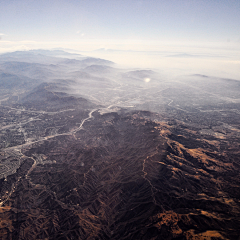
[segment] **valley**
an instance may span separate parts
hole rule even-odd
[[[0,56],[0,90],[2,94],[0,108],[0,233],[1,239],[173,239],[238,239],[240,228],[240,117],[240,84],[238,80],[224,79],[196,74],[167,80],[160,73],[147,69],[120,69],[110,61],[79,56],[74,59],[67,58],[67,52],[62,53],[64,57],[58,57],[59,52],[38,51],[11,53]]]

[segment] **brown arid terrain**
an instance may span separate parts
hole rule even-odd
[[[0,56],[0,239],[28,240],[37,239],[51,239],[68,240],[72,239],[103,240],[136,239],[151,240],[164,239],[203,240],[240,239],[240,85],[238,80],[215,78],[197,74],[183,77],[179,79],[165,81],[162,76],[152,70],[127,70],[114,68],[112,62],[101,59],[88,58],[81,55],[76,59],[53,57],[58,52],[44,51],[44,58],[39,50],[35,51],[13,53]]]
[[[92,120],[84,123],[84,128],[72,135],[61,135],[31,145],[25,146],[21,149],[21,165],[15,174],[9,175],[7,181],[1,180],[1,233],[2,239],[239,239],[240,214],[239,145],[231,141],[231,134],[209,140],[201,137],[196,128],[187,128],[177,121],[171,122],[161,116],[145,111],[125,112],[100,114],[96,111]]]

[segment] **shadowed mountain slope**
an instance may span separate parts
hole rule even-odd
[[[25,176],[19,173],[9,176],[7,182],[2,181],[2,188],[11,191],[11,183],[16,187],[9,197],[2,195],[2,200],[6,199],[1,214],[2,219],[9,222],[6,228],[2,228],[2,234],[20,239],[39,239],[43,238],[56,239],[196,239],[211,235],[221,239],[237,239],[240,221],[239,222],[240,210],[238,201],[239,197],[239,159],[230,160],[229,152],[225,149],[221,149],[221,140],[217,138],[213,141],[199,139],[199,135],[193,130],[187,130],[179,123],[169,124],[160,117],[148,112],[118,113],[112,113],[101,115],[96,112],[92,121],[85,124],[83,129],[79,131],[74,136],[59,136],[40,143],[33,144],[23,149]],[[29,158],[39,164],[26,164]],[[231,154],[238,154],[237,148],[232,148]],[[152,118],[159,118],[157,122],[152,122]]]

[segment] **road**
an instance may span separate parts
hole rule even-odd
[[[29,146],[29,145],[43,141],[59,136],[68,135],[73,135],[78,131],[82,129],[84,123],[88,120],[94,117],[91,115],[96,111],[100,109],[94,109],[90,111],[87,118],[83,119],[80,125],[77,129],[70,131],[66,133],[56,134],[40,138],[39,140],[29,142],[19,145],[18,145],[11,147],[3,149],[6,151],[7,150],[18,150],[22,148],[23,147]]]

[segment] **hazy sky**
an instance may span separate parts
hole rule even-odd
[[[0,0],[0,52],[45,48],[45,49],[58,48],[65,48],[86,51],[85,55],[100,57],[114,61],[119,64],[135,67],[145,67],[163,69],[169,69],[169,72],[187,73],[191,72],[208,74],[218,76],[231,77],[240,79],[240,0]],[[123,50],[123,51],[91,51],[101,48]],[[128,50],[136,50],[134,52]]]
[[[59,45],[68,43],[79,44],[88,42],[89,44],[97,41],[103,45],[108,43],[125,44],[148,44],[160,42],[240,42],[240,0],[68,0],[0,0],[0,47],[5,47],[12,42],[28,46],[40,43],[46,46],[56,43]]]

